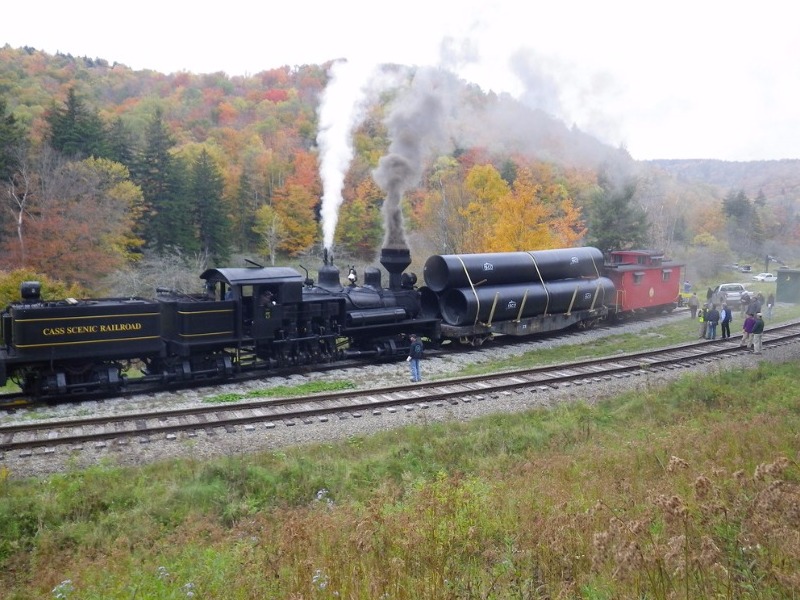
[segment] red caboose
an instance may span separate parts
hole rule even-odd
[[[625,315],[643,311],[654,312],[671,311],[678,305],[683,264],[666,260],[662,252],[651,250],[623,250],[610,253],[610,261],[605,264],[606,275],[613,281],[616,289],[615,300],[609,307],[609,314],[620,317]]]

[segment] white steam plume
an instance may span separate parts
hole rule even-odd
[[[324,249],[332,249],[338,217],[338,212],[343,200],[342,194],[344,180],[354,156],[353,141],[353,131],[363,122],[371,95],[371,86],[376,85],[376,65],[342,60],[334,63],[330,70],[330,80],[322,95],[319,111],[319,130],[317,134],[317,142],[320,154],[320,173],[323,189],[321,213]]]

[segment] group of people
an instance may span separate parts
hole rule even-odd
[[[772,319],[772,312],[775,302],[774,294],[770,293],[765,301],[763,293],[759,292],[755,296],[751,296],[747,293],[744,293],[741,298],[740,307],[740,312],[742,316],[756,314],[762,311],[762,307],[766,304],[767,310],[767,318]]]
[[[757,354],[761,354],[762,350],[762,336],[764,329],[764,322],[762,313],[759,312],[754,315],[748,314],[744,321],[743,328],[742,338],[740,342],[740,346]]]
[[[700,325],[700,338],[712,340],[716,339],[718,325],[720,329],[720,338],[726,339],[731,337],[730,325],[733,319],[733,311],[728,307],[727,303],[723,303],[720,309],[717,309],[716,304],[705,304],[700,311],[698,316],[697,306],[693,307],[690,304],[690,309],[692,313],[692,318],[698,318]]]
[[[720,327],[720,337],[725,340],[731,337],[730,325],[733,318],[733,307],[729,307],[727,302],[723,302],[719,310],[714,303],[708,302],[701,307],[696,294],[692,294],[688,302],[691,318],[697,318],[700,324],[699,335],[701,339],[715,340],[717,336],[717,328]],[[764,302],[763,295],[759,294],[752,298],[742,297],[742,314],[746,316],[743,323],[742,335],[740,346],[757,354],[762,354],[762,336],[765,324],[761,307]],[[770,294],[766,301],[770,318],[774,300],[774,295]]]

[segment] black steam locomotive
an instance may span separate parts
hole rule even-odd
[[[339,269],[326,257],[317,282],[288,267],[211,268],[203,273],[205,293],[188,295],[159,288],[156,299],[118,298],[42,300],[38,282],[25,282],[21,289],[21,300],[8,306],[1,314],[0,385],[14,380],[26,394],[36,397],[66,397],[120,390],[129,382],[126,375],[133,367],[142,371],[136,381],[169,384],[200,379],[223,379],[237,372],[300,365],[322,364],[353,357],[393,357],[407,354],[410,333],[419,334],[435,346],[451,339],[478,345],[495,333],[521,336],[592,324],[607,316],[618,291],[604,274],[602,253],[594,248],[573,248],[528,252],[431,256],[425,264],[425,286],[418,288],[415,274],[404,272],[411,262],[408,249],[383,248],[380,261],[389,275],[388,287],[383,286],[380,269],[367,268],[361,285],[353,268],[342,286]]]

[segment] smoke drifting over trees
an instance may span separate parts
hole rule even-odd
[[[342,199],[342,186],[353,156],[352,137],[354,131],[363,120],[370,103],[378,101],[378,93],[390,89],[394,95],[385,123],[389,132],[390,146],[373,173],[373,178],[386,195],[383,209],[385,232],[384,246],[405,248],[407,244],[403,221],[402,201],[406,193],[418,185],[428,161],[443,153],[449,153],[458,148],[481,147],[492,153],[517,154],[565,165],[591,167],[610,162],[634,163],[624,151],[614,152],[595,139],[576,130],[571,131],[544,111],[558,101],[553,86],[541,86],[542,78],[528,76],[525,80],[538,90],[526,94],[535,108],[524,105],[508,96],[485,95],[446,69],[430,67],[411,69],[395,67],[369,68],[341,61],[332,65],[330,82],[320,105],[320,131],[317,137],[320,149],[320,172],[323,183],[322,224],[325,248],[331,248]],[[566,139],[567,143],[554,146],[555,139]]]
[[[402,211],[400,205],[404,193],[418,182],[425,164],[425,160],[432,152],[442,150],[447,140],[444,121],[445,115],[444,96],[441,92],[441,79],[435,70],[418,70],[406,93],[398,97],[387,120],[391,141],[388,154],[381,159],[373,177],[387,196],[383,207],[386,227],[385,247],[407,247],[403,226]]]

